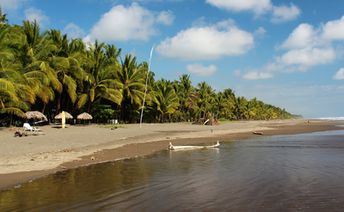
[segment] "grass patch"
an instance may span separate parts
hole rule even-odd
[[[231,123],[235,122],[236,121],[232,120],[220,118],[219,121],[220,124]]]

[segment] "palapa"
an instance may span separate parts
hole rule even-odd
[[[25,113],[26,118],[29,119],[43,120],[46,121],[48,120],[46,116],[42,113],[38,111],[29,111]]]
[[[65,118],[68,119],[73,119],[73,117],[70,113],[66,112],[65,113]],[[53,118],[57,119],[62,119],[62,113],[60,113]]]
[[[91,115],[85,112],[80,114],[77,116],[77,119],[82,120],[92,120],[93,118]]]

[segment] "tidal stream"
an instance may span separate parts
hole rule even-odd
[[[259,136],[243,141],[222,142],[219,149],[196,150],[171,152],[163,151],[147,157],[107,163],[89,166],[58,173],[24,184],[20,187],[0,192],[0,211],[176,211],[198,211],[202,210],[231,211],[343,211],[344,205],[344,131],[331,131],[305,134],[267,137]]]

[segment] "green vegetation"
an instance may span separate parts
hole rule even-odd
[[[37,22],[24,21],[22,25],[9,25],[5,16],[0,9],[0,118],[11,120],[16,117],[22,117],[27,110],[40,110],[50,118],[63,110],[67,111],[75,115],[85,111],[90,113],[95,117],[95,121],[103,122],[109,119],[118,119],[122,122],[129,123],[138,122],[144,94],[148,66],[146,62],[138,63],[136,58],[132,55],[127,55],[121,60],[121,50],[115,46],[96,41],[93,45],[87,47],[81,39],[70,39],[59,31],[53,29],[42,33]],[[179,80],[171,81],[163,79],[155,80],[153,72],[148,72],[148,84],[144,120],[147,122],[194,121],[203,118],[213,118],[231,120],[284,119],[292,115],[283,109],[264,103],[256,99],[247,100],[243,97],[237,97],[230,88],[217,93],[206,81],[193,86],[188,75],[181,75]]]

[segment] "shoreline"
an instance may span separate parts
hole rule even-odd
[[[208,126],[192,125],[184,123],[168,124],[146,124],[142,133],[138,132],[137,126],[132,125],[126,129],[120,130],[115,134],[120,135],[133,135],[130,137],[112,137],[112,142],[105,141],[95,144],[93,142],[84,144],[79,147],[73,147],[62,145],[62,151],[55,151],[35,154],[27,155],[27,161],[30,157],[34,157],[33,162],[30,158],[30,163],[37,163],[30,170],[18,171],[14,168],[14,172],[4,173],[4,169],[0,170],[0,190],[10,189],[19,184],[31,181],[57,172],[100,163],[147,156],[159,151],[166,150],[169,142],[173,142],[174,145],[184,145],[207,144],[215,143],[218,139],[221,142],[227,142],[241,140],[253,137],[260,136],[252,134],[253,131],[263,132],[265,136],[306,133],[320,131],[337,130],[344,129],[337,126],[341,123],[337,121],[312,121],[308,123],[303,120],[286,120],[284,121],[248,121],[227,123],[217,126]],[[87,126],[88,131],[94,130],[95,136],[100,136],[104,132],[117,130],[103,129],[97,126]],[[27,140],[45,139],[43,134],[39,136],[30,136]],[[85,138],[81,137],[75,140],[70,137],[71,143],[87,139],[87,134]],[[74,129],[77,131],[79,127],[70,127],[70,132]],[[55,161],[61,159],[61,153],[65,160]],[[53,134],[60,131],[55,129],[55,132],[49,131]],[[34,169],[41,165],[41,169],[36,170]],[[14,163],[14,161],[7,158],[10,163]],[[57,164],[57,166],[50,168],[45,168]],[[0,131],[0,137],[5,133]],[[50,144],[56,142],[50,140]],[[58,141],[64,138],[57,138]],[[0,162],[4,160],[0,157]],[[18,140],[23,138],[14,138]],[[24,167],[28,164],[21,165]],[[17,163],[21,163],[19,159]],[[105,139],[108,136],[104,135]]]

